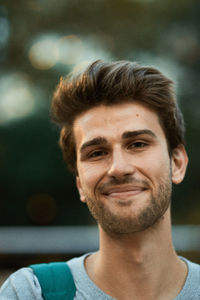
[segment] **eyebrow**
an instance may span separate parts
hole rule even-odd
[[[106,139],[102,137],[97,137],[93,139],[84,143],[83,144],[80,149],[80,153],[81,152],[86,148],[92,146],[100,145],[104,145],[108,143]]]
[[[126,139],[134,137],[137,137],[139,135],[149,135],[155,138],[157,138],[157,137],[153,131],[146,129],[142,129],[144,130],[128,131],[123,133],[122,135],[122,139]]]
[[[127,139],[139,136],[140,135],[149,135],[155,138],[156,138],[156,136],[151,130],[145,129],[144,130],[128,131],[123,133],[122,135],[122,139]],[[97,137],[84,143],[83,144],[80,149],[80,153],[81,152],[88,147],[93,146],[104,145],[108,144],[108,142],[106,138],[102,137]]]

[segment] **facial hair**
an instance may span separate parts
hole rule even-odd
[[[155,192],[153,192],[148,181],[144,180],[139,180],[128,176],[121,179],[119,177],[118,179],[114,178],[108,182],[99,186],[96,192],[96,198],[92,198],[86,192],[85,194],[88,207],[91,213],[96,220],[99,225],[109,234],[119,235],[132,233],[139,232],[143,231],[152,226],[161,219],[167,210],[170,204],[171,198],[172,185],[171,180],[171,174],[167,174],[163,179],[161,178]],[[137,214],[131,212],[132,210],[127,207],[127,210],[129,210],[129,214],[120,214],[112,211],[108,205],[106,205],[106,201],[101,201],[100,199],[102,196],[104,190],[110,186],[118,186],[124,184],[131,184],[135,185],[139,184],[146,188],[149,193],[148,205],[144,206]]]

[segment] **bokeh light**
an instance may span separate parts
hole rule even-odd
[[[92,61],[97,59],[101,59],[110,60],[112,55],[106,51],[101,43],[93,36],[88,36],[86,37],[82,36],[70,35],[60,36],[53,33],[48,33],[50,34],[45,34],[35,37],[34,41],[29,49],[28,54],[29,59],[33,67],[40,70],[47,70],[56,67],[59,71],[66,68],[66,65],[69,65],[70,70],[74,68],[79,69],[84,63],[84,65]]]
[[[44,36],[39,36],[35,43],[34,42],[29,50],[28,56],[31,63],[36,69],[45,70],[52,68],[56,63],[59,57],[58,38],[56,35],[42,35]]]
[[[69,35],[71,36],[65,36],[60,39],[59,44],[59,61],[64,64],[75,64],[79,62],[82,56],[84,48],[84,46],[81,40],[81,39],[74,35]]]
[[[0,77],[0,95],[1,93],[0,102],[0,124],[4,124],[11,121],[15,120],[19,118],[26,117],[34,112],[34,99],[30,85],[28,79],[21,73],[12,73]]]

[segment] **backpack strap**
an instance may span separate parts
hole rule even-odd
[[[76,289],[72,275],[69,267],[66,262],[54,262],[56,263],[38,264],[30,265],[29,267],[33,270],[39,281],[42,291],[42,296],[43,296],[45,300],[73,300],[76,292]]]

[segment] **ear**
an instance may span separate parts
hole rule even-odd
[[[185,148],[181,143],[177,148],[173,149],[172,154],[172,182],[175,184],[177,184],[181,183],[184,178],[185,175],[188,162],[188,157]]]
[[[79,192],[80,198],[80,199],[82,202],[86,202],[86,198],[83,191],[81,183],[79,176],[77,176],[76,179],[76,185]]]

